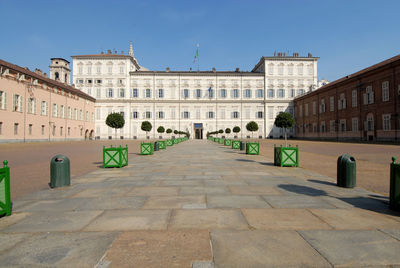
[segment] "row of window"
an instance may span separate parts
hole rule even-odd
[[[383,114],[382,117],[382,130],[385,131],[390,131],[391,129],[391,115],[389,114]],[[366,121],[364,123],[364,130],[367,131],[374,131],[374,120],[372,116],[368,116]],[[358,118],[352,118],[351,125],[351,131],[356,132],[360,131],[359,126],[359,122]],[[339,121],[338,127],[339,132],[344,132],[348,131],[346,125],[347,127],[346,119],[342,119],[340,120]],[[329,123],[329,132],[336,132],[336,125],[335,120],[330,120]],[[328,132],[327,125],[326,127],[325,121],[321,121],[320,126],[320,131],[321,133]],[[318,128],[317,123],[313,123],[313,132],[318,132]],[[304,124],[304,130],[305,132],[309,132],[309,126],[308,124]]]
[[[79,120],[94,121],[94,116],[93,112],[90,119],[90,113],[86,110],[86,115],[84,119],[84,112],[81,108],[78,112],[77,108],[72,109],[69,105],[67,108],[63,105],[60,105],[53,103],[52,110],[52,117],[66,118],[70,119]],[[12,111],[19,112],[23,112],[23,97],[17,94],[13,94]],[[34,98],[28,98],[27,103],[27,114],[37,114],[37,100]],[[7,95],[5,91],[0,91],[0,109],[5,110],[7,109]],[[47,116],[49,107],[47,101],[41,101],[40,106],[40,115]],[[67,114],[64,113],[67,112]]]
[[[272,65],[274,64],[269,64],[268,67],[268,74],[271,75],[277,74],[280,75],[285,75],[283,74],[291,75],[295,75],[294,70],[297,70],[297,75],[301,75],[305,74],[303,72],[304,68],[303,64],[300,64],[295,67],[293,64],[288,65],[287,68],[283,68],[285,67],[284,64],[280,64],[277,66]],[[307,68],[307,74],[309,75],[313,75],[313,65],[308,65]],[[285,69],[285,73],[284,71]]]
[[[85,74],[92,74],[92,71],[95,71],[96,74],[101,74],[102,72],[103,71],[101,66],[95,66],[95,68],[92,68],[92,66],[87,66],[85,69]],[[116,69],[111,65],[107,65],[106,69],[108,74],[114,73],[118,71],[118,69]],[[78,72],[79,74],[83,74],[84,69],[83,66],[78,65]],[[125,67],[123,66],[119,66],[119,72],[120,74],[124,74],[125,70]]]
[[[197,99],[204,98],[215,98],[215,90],[210,88],[208,90],[204,90],[198,89],[192,91],[192,92],[188,89],[182,89],[182,98],[186,99],[193,98]],[[105,94],[107,98],[126,98],[126,90],[122,88],[114,90],[113,88],[105,89]],[[286,90],[282,89],[275,90],[273,89],[267,89],[267,98],[285,98],[285,94]],[[142,97],[147,98],[152,98],[152,89],[145,89],[142,93]],[[230,98],[237,99],[239,98],[239,89],[234,89],[230,91]],[[224,89],[220,89],[218,96],[220,98],[228,98],[228,90]],[[131,89],[130,94],[130,98],[139,98],[139,89]],[[264,98],[264,89],[257,89],[255,92],[255,98]],[[252,90],[248,89],[243,90],[243,98],[252,98]],[[165,98],[165,89],[159,89],[155,92],[157,93],[157,98]],[[289,89],[288,92],[288,97],[292,98],[296,96],[295,89]],[[96,92],[96,97],[101,99],[101,89],[97,87]],[[301,95],[305,93],[303,89],[299,89],[297,92],[297,95]],[[92,91],[89,87],[86,92],[90,95],[92,95]]]
[[[152,117],[152,112],[148,111],[144,112],[142,112],[142,119],[151,119]],[[208,119],[212,119],[216,117],[216,116],[215,112],[211,111],[205,113],[205,118]],[[134,112],[131,112],[131,119],[140,119],[140,112],[136,111],[132,111]],[[231,112],[231,119],[239,119],[241,114],[237,111],[233,111],[235,112]],[[156,118],[159,119],[165,119],[165,114],[163,111],[159,111],[157,112],[156,113]],[[185,111],[181,113],[181,118],[186,119],[190,119],[190,113],[189,111]],[[255,118],[260,119],[264,118],[262,110],[255,113]],[[195,118],[196,119],[201,119],[201,115],[200,112],[197,112]],[[171,119],[175,119],[175,113],[171,113]],[[224,115],[220,114],[222,116],[218,119],[225,119],[225,112]],[[246,115],[246,119],[250,119],[250,115],[249,113],[247,117]]]
[[[14,135],[18,135],[21,134],[20,131],[20,124],[18,123],[14,123],[14,129],[13,127],[14,133]],[[36,129],[33,124],[28,124],[28,135],[34,135],[34,129]],[[45,125],[41,125],[38,130],[40,131],[41,135],[45,136],[45,131],[46,127]],[[56,127],[54,124],[51,128],[52,134],[52,136],[56,136]],[[61,136],[65,135],[64,133],[64,129],[61,125],[61,127],[59,127],[59,136]],[[0,135],[4,134],[3,133],[3,122],[0,122]],[[71,134],[71,127],[68,127],[67,130],[67,136],[70,136]],[[80,130],[80,134],[82,137],[83,133],[83,129]]]
[[[363,94],[363,105],[374,104],[374,93],[371,86],[366,86],[366,93]],[[389,82],[385,80],[382,84],[382,101],[384,102],[389,101]],[[345,93],[340,93],[338,101],[338,110],[346,109],[346,102]],[[358,103],[358,95],[357,90],[352,90],[351,107],[357,107]],[[335,97],[330,95],[329,100],[329,111],[332,112],[335,110]],[[325,99],[323,98],[320,100],[319,113],[323,113],[326,112],[326,108]],[[309,115],[308,103],[304,104],[305,112],[305,116]],[[313,115],[316,115],[316,100],[312,104],[313,111]],[[302,104],[299,107],[299,114],[301,118],[303,115],[302,108]]]

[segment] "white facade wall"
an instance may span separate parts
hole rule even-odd
[[[253,121],[257,122],[259,126],[259,131],[253,134],[254,138],[263,137],[279,137],[283,135],[282,131],[274,126],[274,121],[277,114],[282,111],[293,112],[292,103],[293,98],[314,88],[317,83],[317,58],[269,57],[263,57],[252,72],[184,72],[162,71],[139,71],[136,59],[128,56],[100,55],[87,56],[73,56],[73,76],[76,87],[97,99],[95,108],[96,136],[102,139],[114,138],[114,130],[105,125],[105,119],[110,112],[123,112],[126,120],[124,128],[120,129],[117,136],[126,139],[145,139],[147,134],[140,129],[142,121],[150,121],[154,127],[148,135],[150,138],[169,137],[167,133],[159,134],[156,130],[160,125],[167,129],[188,131],[194,139],[194,124],[202,123],[204,139],[207,132],[239,126],[241,130],[237,137],[244,138],[252,135],[245,127],[248,122]],[[213,97],[208,96],[210,87],[213,92]],[[125,95],[119,95],[120,89],[124,89]],[[114,91],[112,96],[107,92],[111,89]],[[150,91],[150,96],[146,96],[146,90]],[[163,95],[159,96],[159,90],[163,90]],[[200,90],[200,97],[197,96],[197,90]],[[108,72],[112,65],[112,73]],[[95,82],[101,80],[101,85]],[[188,96],[184,97],[187,89]],[[292,131],[288,135],[295,135]],[[133,93],[137,90],[137,96]],[[234,118],[237,112],[238,118]],[[230,137],[235,136],[231,132]],[[137,112],[138,118],[134,117]],[[238,95],[234,93],[237,89]],[[291,95],[293,89],[295,94]]]

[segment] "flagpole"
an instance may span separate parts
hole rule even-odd
[[[197,42],[197,57],[198,69],[198,73],[199,71],[199,56],[198,51],[199,45]]]

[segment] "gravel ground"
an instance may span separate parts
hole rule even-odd
[[[71,174],[72,178],[94,171],[102,166],[102,149],[103,145],[109,146],[128,145],[130,159],[138,157],[140,140],[122,140],[120,141],[89,141],[22,143],[0,144],[0,160],[8,160],[11,171],[11,194],[13,199],[39,190],[48,188],[51,158],[57,154],[63,154],[69,157],[71,162]],[[355,157],[357,164],[357,185],[366,189],[382,194],[388,195],[390,179],[390,164],[392,156],[400,157],[400,147],[396,145],[386,145],[366,144],[289,140],[288,144],[299,145],[300,153],[300,167],[331,177],[332,181],[336,180],[336,160],[342,154],[347,153]],[[284,140],[261,140],[261,155],[265,156],[268,161],[273,161],[273,144],[284,144]]]

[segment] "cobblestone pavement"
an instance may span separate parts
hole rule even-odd
[[[0,266],[9,267],[211,267],[354,267],[368,266],[380,267],[400,265],[400,214],[388,210],[388,201],[386,197],[369,192],[361,188],[347,189],[336,187],[329,177],[299,168],[282,168],[274,166],[262,156],[246,155],[241,152],[207,141],[186,141],[149,156],[138,156],[130,159],[128,166],[120,169],[100,169],[72,180],[72,186],[36,192],[18,199],[14,203],[13,216],[0,218]]]

